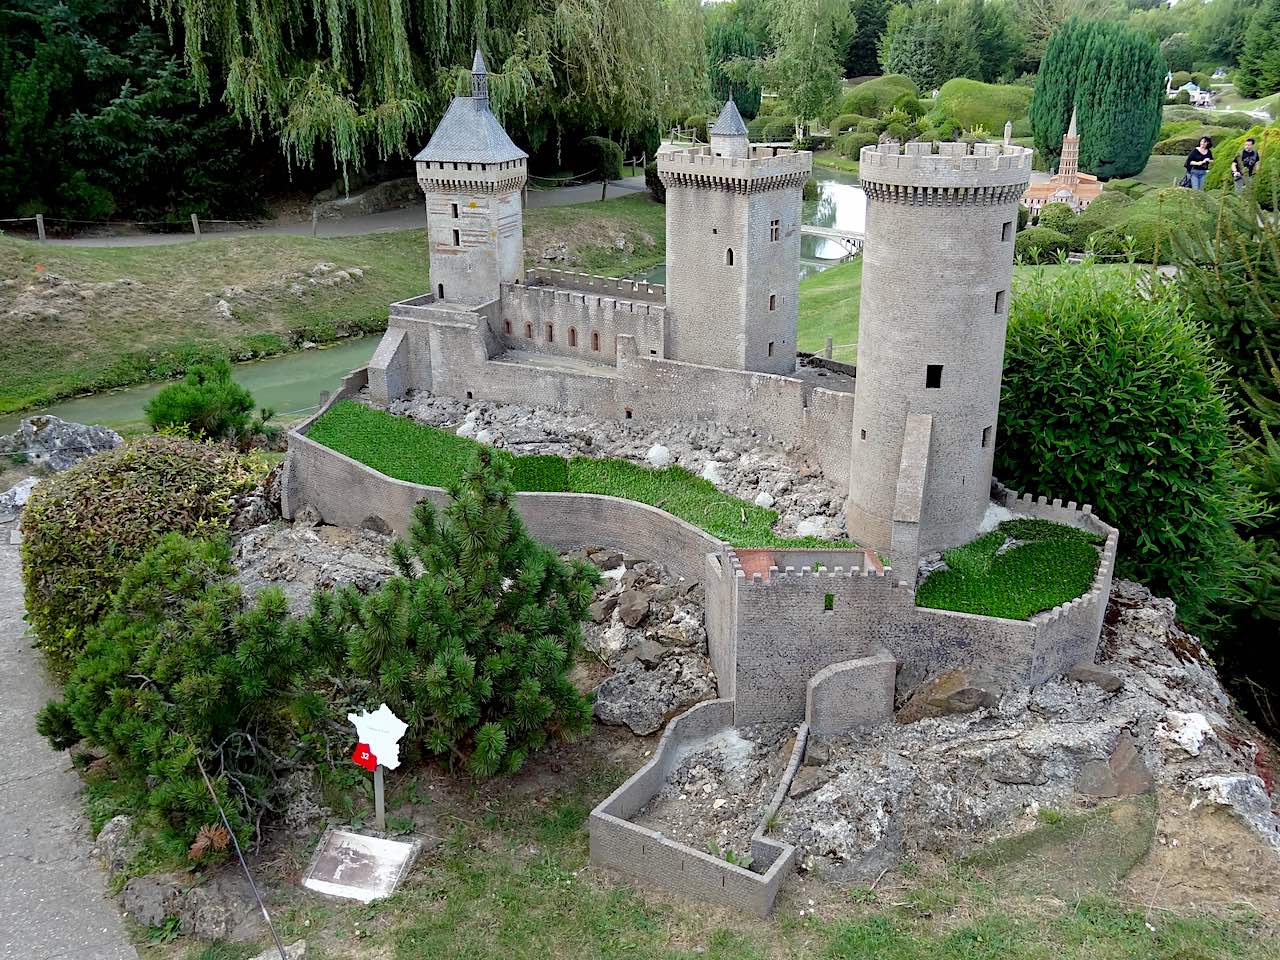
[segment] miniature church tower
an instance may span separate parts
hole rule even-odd
[[[471,73],[471,97],[455,96],[425,148],[415,158],[418,182],[426,197],[431,291],[438,300],[473,305],[498,300],[500,284],[523,279],[522,190],[527,178],[527,156],[511,140],[489,107],[487,70],[477,48]]]
[[[778,374],[793,374],[796,364],[796,333],[802,187],[811,170],[811,153],[775,148],[751,148],[741,114],[731,99],[709,130],[710,145],[666,144],[657,156],[658,171],[666,190],[667,319],[663,350],[668,359],[732,369]]]
[[[1058,173],[1058,178],[1065,184],[1073,187],[1079,184],[1079,151],[1080,139],[1077,132],[1077,113],[1074,105],[1068,128],[1063,138]]]
[[[867,195],[866,230],[846,525],[852,540],[890,555],[895,566],[912,579],[918,556],[962,544],[975,537],[989,503],[1019,201],[1031,173],[1031,151],[1025,147],[990,144],[941,143],[935,156],[929,143],[887,143],[860,151],[860,176]]]

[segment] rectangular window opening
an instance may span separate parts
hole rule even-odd
[[[773,357],[774,353],[774,342],[768,342],[767,353],[768,357]]]
[[[470,400],[474,399],[473,395],[473,391],[467,389],[466,394],[466,399]]]
[[[1002,290],[996,293],[995,302],[995,307],[994,312],[998,315],[1003,312],[1005,305],[1006,292]]]
[[[628,420],[632,419],[633,415],[632,409],[627,406],[624,410],[624,418]]]
[[[834,608],[834,595],[830,593],[826,593],[824,599],[824,612],[833,612]]]
[[[461,247],[460,238],[460,231],[457,229],[452,229],[452,245],[455,247]]]
[[[860,429],[860,439],[864,442],[867,438],[867,431],[864,429]]]
[[[1005,221],[1002,227],[1001,236],[1001,241],[1006,242],[1013,238],[1013,221]]]
[[[983,448],[989,447],[993,431],[993,426],[988,426],[983,429],[981,444]]]
[[[554,342],[554,328],[553,324],[546,324],[546,339],[548,343]]]
[[[770,241],[778,241],[780,238],[780,219],[774,219],[770,221]]]
[[[926,366],[926,388],[933,389],[941,388],[943,366],[938,364],[931,364]]]
[[[768,309],[773,312],[776,308],[777,294],[770,294],[768,301]]]
[[[451,204],[451,215],[453,219],[457,219],[459,216],[459,204],[455,202]]]

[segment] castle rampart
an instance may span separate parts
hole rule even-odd
[[[524,283],[531,286],[545,285],[567,290],[580,290],[606,293],[634,302],[643,301],[665,306],[666,292],[665,286],[644,281],[594,275],[579,272],[538,267],[526,269]]]
[[[663,304],[640,300],[625,299],[602,292],[589,292],[546,285],[502,284],[499,314],[503,317],[500,335],[505,349],[581,358],[593,362],[612,365],[616,363],[618,337],[631,336],[641,352],[660,357],[664,348],[666,309]]]

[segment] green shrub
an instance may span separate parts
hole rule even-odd
[[[1200,72],[1192,72],[1191,79],[1200,89],[1206,91],[1212,89],[1212,79],[1210,75]]]
[[[753,142],[758,142],[766,140],[765,132],[770,123],[774,122],[774,117],[767,115],[758,115],[757,117],[747,122],[748,139]]]
[[[1133,197],[1135,188],[1143,185],[1140,181],[1129,178],[1116,178],[1107,182],[1104,186],[1104,191],[1114,191],[1128,196]]]
[[[1071,250],[1086,250],[1090,234],[1119,222],[1135,201],[1122,193],[1104,191],[1101,195],[1090,203],[1076,218],[1069,236]]]
[[[1021,283],[1010,314],[1001,403],[1001,437],[995,473],[1012,488],[1091,503],[1099,517],[1121,528],[1118,575],[1140,580],[1179,602],[1181,614],[1194,624],[1230,580],[1240,559],[1240,542],[1231,525],[1243,509],[1221,369],[1209,340],[1193,319],[1184,300],[1161,289],[1149,296],[1138,288],[1139,276],[1126,272],[1069,267],[1050,276],[1032,276]]]
[[[947,568],[933,572],[920,584],[916,599],[917,606],[1021,620],[1074,599],[1089,591],[1101,560],[1096,546],[1106,541],[1099,535],[1042,519],[1017,519],[1001,523],[995,530],[967,544],[944,552]],[[1009,539],[1023,543],[997,554]]]
[[[508,463],[481,448],[451,492],[452,502],[439,522],[429,501],[418,503],[408,543],[398,542],[392,552],[401,574],[359,604],[345,598],[340,605],[352,611],[349,645],[351,666],[408,725],[407,737],[432,753],[465,760],[470,773],[482,776],[518,771],[529,754],[554,738],[568,739],[590,728],[591,704],[567,678],[581,644],[581,625],[599,576],[584,560],[568,565],[528,535],[516,510]]]
[[[1076,212],[1066,203],[1056,202],[1047,204],[1040,210],[1037,219],[1037,226],[1043,227],[1069,235],[1076,219]]]
[[[1280,127],[1258,125],[1240,133],[1233,138],[1219,142],[1214,147],[1215,159],[1205,180],[1205,187],[1208,192],[1232,188],[1231,162],[1243,148],[1244,142],[1248,137],[1253,137],[1261,158],[1250,182],[1258,200],[1264,209],[1273,210],[1277,207],[1280,176]]]
[[[840,114],[833,118],[830,123],[829,127],[831,135],[838,135],[856,129],[860,123],[867,119],[857,114]]]
[[[665,204],[665,186],[659,177],[656,161],[651,161],[645,165],[644,175],[646,187],[650,195],[655,201]]]
[[[922,117],[928,112],[922,105],[922,101],[907,91],[895,99],[892,104],[892,109],[915,119]],[[929,108],[932,109],[932,103]]]
[[[1015,256],[1025,263],[1038,264],[1057,261],[1059,253],[1068,249],[1069,243],[1068,236],[1059,231],[1041,226],[1033,226],[1020,231],[1015,238]]]
[[[1191,82],[1192,78],[1190,72],[1181,70],[1173,73],[1170,84],[1175,90]]]
[[[1017,219],[1017,231],[1021,232],[1027,228],[1029,220],[1030,213],[1029,209],[1019,204]]]
[[[251,392],[233,381],[230,363],[224,359],[212,363],[197,365],[188,370],[183,381],[165,387],[145,405],[145,416],[154,431],[178,426],[186,428],[198,435],[214,440],[237,440],[248,434],[254,402]]]
[[[784,141],[791,141],[795,135],[796,128],[794,123],[791,119],[783,118],[781,119],[773,119],[764,127],[764,139],[771,142]]]
[[[866,118],[857,124],[856,132],[862,134],[870,134],[878,136],[885,126],[883,122],[878,119],[872,118]]]
[[[912,98],[919,100],[919,92],[916,86],[908,77],[898,74],[890,74],[865,81],[857,85],[845,97],[841,104],[841,112],[877,117],[888,110],[905,94],[910,94]]]
[[[49,703],[37,716],[37,729],[61,750],[85,740],[111,755],[111,770],[143,824],[157,829],[173,855],[184,853],[203,826],[215,827],[221,820],[199,770],[202,763],[241,842],[248,841],[274,779],[288,772],[275,757],[294,755],[325,709],[323,699],[302,696],[300,691],[339,661],[345,652],[336,633],[314,617],[305,622],[289,619],[283,594],[277,589],[266,590],[253,605],[246,605],[231,577],[230,552],[224,542],[192,540],[171,532],[126,569],[105,619],[90,631],[88,644],[66,683],[62,700]]]
[[[1172,261],[1174,238],[1190,230],[1204,230],[1210,228],[1217,214],[1218,200],[1212,193],[1170,187],[1150,191],[1142,195],[1111,224],[1089,234],[1085,246],[1101,256],[1116,257],[1132,255],[1142,263],[1167,263]]]
[[[1246,130],[1255,125],[1258,121],[1247,113],[1211,110],[1184,105],[1170,105],[1164,107],[1162,113],[1164,123],[1162,130],[1166,124],[1183,122],[1198,125],[1212,125],[1228,127],[1241,130]],[[1166,136],[1162,131],[1161,138]]]
[[[133,438],[115,449],[82,462],[38,484],[22,516],[22,552],[27,612],[40,648],[45,650],[57,670],[71,668],[83,647],[88,632],[109,607],[112,595],[126,569],[170,531],[201,535],[223,529],[234,494],[254,488],[265,471],[258,461],[226,449],[172,436],[154,435]]]
[[[810,134],[803,137],[798,138],[793,141],[793,147],[798,150],[813,151],[824,150],[832,145],[833,139],[831,136],[819,134]]]
[[[1230,139],[1235,132],[1232,128],[1215,126],[1194,126],[1188,130],[1174,134],[1157,142],[1153,147],[1153,154],[1184,156],[1199,143],[1200,137],[1209,137],[1214,144],[1218,144],[1225,138]],[[1215,157],[1217,152],[1215,147]]]
[[[696,138],[704,143],[708,141],[708,117],[704,114],[699,114],[688,117],[684,122],[683,125],[686,130],[691,131]]]
[[[878,135],[870,133],[855,132],[843,135],[838,142],[839,153],[851,159],[858,160],[863,147],[874,145],[879,143]]]
[[[805,182],[802,189],[802,200],[807,201],[815,201],[820,198],[821,192],[818,182],[815,178],[811,176]]]
[[[583,156],[584,172],[592,172],[596,179],[604,181],[620,179],[623,174],[623,163],[624,157],[622,147],[610,139],[592,136],[583,139],[580,144]]]
[[[964,78],[947,80],[939,90],[937,105],[942,114],[954,120],[967,130],[982,126],[994,136],[1002,136],[1006,121],[1029,124],[1028,113],[1033,91],[1025,86],[990,84]]]
[[[1171,102],[1178,105],[1189,105],[1191,101],[1190,91],[1184,90],[1179,90],[1174,96]]]

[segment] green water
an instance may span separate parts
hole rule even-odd
[[[368,363],[380,338],[376,335],[341,342],[327,348],[303,351],[234,365],[235,380],[250,390],[258,406],[274,408],[278,420],[290,422],[318,408],[321,391],[335,391],[343,375]],[[40,413],[52,414],[70,421],[108,426],[118,431],[135,431],[146,429],[143,407],[165,384],[149,383],[65,401],[40,410],[0,416],[0,434],[12,432],[21,419]]]

